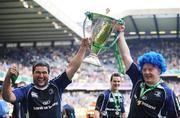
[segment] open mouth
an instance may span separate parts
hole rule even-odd
[[[42,83],[46,80],[43,78],[38,78],[37,81],[38,83]]]

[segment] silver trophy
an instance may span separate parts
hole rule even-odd
[[[99,60],[98,55],[101,51],[107,49],[107,47],[106,45],[110,38],[113,32],[114,33],[118,31],[115,29],[115,25],[118,24],[124,24],[124,21],[122,19],[118,20],[115,19],[108,16],[96,13],[88,12],[85,13],[86,17],[83,24],[83,31],[84,37],[86,37],[85,34],[86,26],[86,22],[88,18],[91,22],[90,29],[90,37],[92,40],[91,50],[90,55],[86,57],[83,61],[83,62],[91,64],[98,66],[101,66],[101,64]],[[116,36],[114,41],[116,40],[117,42],[117,36]],[[114,42],[113,41],[111,45],[113,45]]]

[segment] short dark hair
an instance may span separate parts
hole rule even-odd
[[[50,72],[50,67],[48,63],[44,61],[38,61],[34,63],[32,69],[33,74],[34,72],[36,67],[39,66],[43,66],[47,67],[48,71],[49,74]]]
[[[120,77],[122,76],[118,73],[113,73],[110,78],[110,81],[112,81],[113,77]]]

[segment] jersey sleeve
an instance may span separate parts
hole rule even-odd
[[[6,103],[4,100],[0,100],[0,116],[6,116],[9,112],[7,101]]]
[[[63,73],[51,81],[52,83],[56,84],[60,91],[63,92],[64,90],[72,81],[68,79],[66,72],[64,71]]]
[[[180,104],[178,99],[179,98],[175,96],[174,92],[173,91],[170,99],[168,103],[169,108],[168,106],[167,109],[168,107],[168,114],[167,118],[173,118],[180,117]]]
[[[126,73],[130,78],[133,84],[134,86],[138,80],[142,75],[138,69],[137,65],[134,63],[132,63],[130,67],[127,71]]]
[[[32,84],[29,85],[24,87],[14,89],[13,92],[15,94],[16,98],[16,102],[26,101],[26,97],[28,93],[28,91],[32,86]]]
[[[100,111],[101,111],[104,98],[104,95],[102,94],[100,94],[97,99],[96,103],[95,110]]]
[[[124,96],[120,96],[122,97],[122,101],[120,105],[121,109],[121,113],[125,113],[125,109],[124,100]]]
[[[178,97],[176,97],[175,100],[175,106],[177,110],[177,116],[180,117],[180,103]]]

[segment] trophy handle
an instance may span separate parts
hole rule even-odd
[[[85,39],[85,29],[87,17],[87,15],[85,19],[84,18],[83,27],[83,36]]]
[[[85,31],[86,33],[86,22],[87,18],[91,20],[92,21],[93,20],[93,16],[91,12],[86,12],[85,14],[86,16],[83,22],[83,37],[86,38]]]

